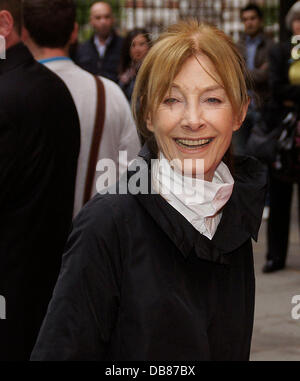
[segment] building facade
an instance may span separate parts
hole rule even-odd
[[[232,36],[234,40],[238,40],[240,32],[244,29],[240,19],[240,9],[250,2],[249,0],[151,0],[126,0],[122,2],[121,19],[121,30],[125,32],[135,27],[144,27],[155,36],[159,34],[165,27],[181,19],[192,17],[214,24],[220,28],[226,33]],[[279,0],[259,0],[251,2],[257,4],[262,7],[265,17],[266,31],[277,38],[279,33]]]

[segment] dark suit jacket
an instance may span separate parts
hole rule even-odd
[[[90,73],[103,76],[114,81],[114,82],[118,82],[118,71],[120,62],[120,58],[123,41],[123,39],[114,33],[112,39],[106,49],[104,57],[102,59],[99,55],[96,47],[94,43],[94,36],[89,40],[79,45],[75,54],[74,58],[75,62],[85,70],[89,71]]]
[[[267,102],[270,96],[270,91],[268,85],[269,66],[262,67],[262,65],[265,65],[269,63],[268,58],[270,50],[274,44],[273,40],[263,33],[260,34],[261,40],[258,46],[256,51],[255,60],[255,67],[253,70],[249,70],[249,72],[252,82],[253,80],[254,89],[259,97],[260,103],[261,101],[261,106]],[[239,42],[238,43],[238,47],[245,59],[246,59],[246,35],[242,34]]]
[[[21,43],[7,50],[6,60],[0,60],[0,242],[0,293],[6,300],[6,320],[0,320],[0,360],[22,360],[28,357],[35,340],[50,297],[60,267],[61,257],[70,226],[72,215],[76,171],[80,142],[79,120],[75,106],[69,92],[61,80],[46,68],[35,61],[25,46]]]

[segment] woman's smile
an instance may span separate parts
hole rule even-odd
[[[180,151],[187,153],[189,152],[193,154],[198,152],[198,150],[202,150],[205,148],[212,142],[213,138],[200,138],[196,139],[182,138],[174,138],[174,140]]]

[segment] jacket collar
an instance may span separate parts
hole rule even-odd
[[[2,60],[0,60],[0,74],[3,74],[16,68],[19,66],[23,65],[24,63],[29,61],[33,61],[33,57],[25,45],[21,42],[7,49],[6,54],[6,59]]]
[[[235,157],[235,172],[233,176],[235,180],[233,191],[229,200],[223,209],[222,213],[222,217],[215,234],[212,240],[199,233],[190,223],[165,200],[158,194],[149,195],[151,191],[151,170],[150,163],[151,159],[155,159],[155,155],[150,150],[146,143],[138,155],[148,164],[142,170],[145,176],[148,176],[148,194],[136,194],[137,199],[171,240],[178,248],[186,259],[194,249],[197,256],[202,259],[220,263],[228,263],[228,254],[238,248],[251,237],[257,240],[264,203],[267,180],[267,173],[266,169],[260,162],[253,158],[247,157]]]
[[[107,48],[113,44],[117,35],[114,29],[110,32],[112,33],[109,35],[108,41],[106,45],[106,49]],[[95,42],[96,33],[95,35],[95,33],[91,36],[90,41],[95,48],[97,49]]]

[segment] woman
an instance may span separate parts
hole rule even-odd
[[[137,73],[142,63],[142,62],[149,50],[151,45],[151,41],[148,33],[146,29],[139,28],[135,28],[127,34],[126,38],[124,39],[121,57],[119,84],[123,90],[130,103],[134,86]]]
[[[278,125],[278,121],[282,121],[290,113],[294,114],[296,121],[293,128],[295,132],[294,145],[291,160],[279,160],[270,169],[270,213],[268,221],[267,238],[268,245],[267,260],[263,268],[263,273],[271,273],[285,268],[288,248],[290,216],[293,187],[294,183],[298,184],[298,193],[300,197],[300,123],[299,119],[300,113],[300,62],[299,49],[300,37],[300,0],[289,10],[286,19],[287,28],[292,32],[293,36],[289,41],[275,45],[270,53],[270,86],[272,94],[272,101],[270,107],[268,125],[273,127]],[[300,202],[298,208],[300,217]]]
[[[224,161],[231,162],[228,152],[233,131],[239,128],[247,112],[248,100],[244,77],[244,64],[232,41],[216,28],[193,21],[187,21],[175,25],[162,35],[148,53],[138,74],[133,100],[139,111],[136,117],[140,131],[148,141],[128,171],[125,192],[124,181],[120,181],[119,194],[97,195],[81,212],[75,222],[67,247],[60,276],[32,358],[38,360],[247,360],[249,356],[254,306],[254,277],[251,238],[257,237],[264,201],[265,173],[256,159],[241,159],[235,162],[233,171],[235,180]]]

